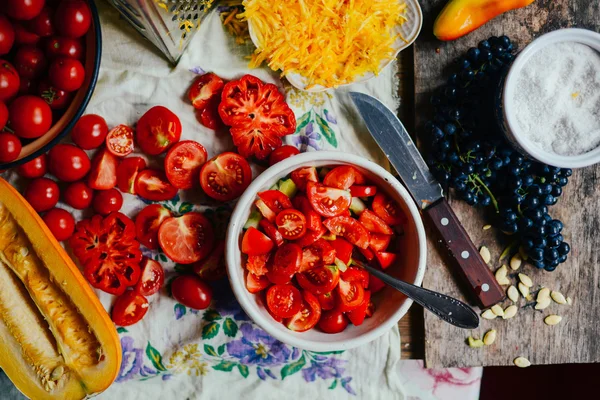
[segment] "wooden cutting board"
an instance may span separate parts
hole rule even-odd
[[[531,301],[520,299],[518,315],[510,320],[481,320],[480,328],[473,331],[461,330],[442,322],[430,313],[425,312],[425,355],[427,368],[446,367],[512,365],[516,356],[524,356],[534,364],[575,363],[600,362],[600,288],[600,193],[599,186],[600,166],[576,170],[557,205],[551,207],[551,215],[562,220],[565,225],[563,234],[573,249],[567,262],[551,273],[539,271],[534,266],[524,265],[519,271],[527,274],[533,279],[535,291],[542,285],[573,298],[573,306],[559,305],[553,302],[545,311],[534,311]],[[417,132],[422,132],[424,123],[431,114],[429,103],[431,92],[445,82],[451,62],[480,41],[494,35],[507,35],[522,48],[541,34],[561,28],[576,27],[600,31],[600,2],[585,0],[538,0],[529,7],[502,15],[478,30],[456,41],[446,43],[436,40],[432,34],[433,21],[447,0],[421,0],[425,18],[422,32],[415,45],[415,79]],[[502,266],[498,259],[508,239],[496,229],[482,230],[490,219],[484,217],[483,213],[450,196],[451,204],[477,247],[485,244],[493,254],[489,267],[495,269]],[[464,299],[463,294],[432,238],[429,231],[428,268],[423,285],[428,288]],[[464,341],[470,335],[481,338],[488,329],[497,329],[497,339],[493,345],[471,350]],[[546,326],[542,320],[551,313],[563,316],[562,322],[555,326]],[[511,302],[507,299],[502,306],[507,307]]]

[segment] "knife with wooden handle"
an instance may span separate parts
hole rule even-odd
[[[442,187],[433,176],[405,128],[395,114],[375,97],[351,91],[350,95],[371,134],[401,178],[413,198],[422,211],[427,224],[436,230],[442,242],[450,255],[457,270],[467,283],[473,294],[479,301],[481,306],[487,308],[503,300],[505,295],[503,290],[482,258],[457,217],[443,195]]]

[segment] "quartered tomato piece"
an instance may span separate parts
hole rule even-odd
[[[368,197],[375,196],[377,192],[377,187],[375,186],[368,186],[354,185],[349,188],[350,192],[353,197]]]
[[[180,140],[182,129],[181,123],[179,119],[175,114],[165,107],[161,106],[155,106],[148,110],[139,120],[136,126],[136,137],[137,143],[144,153],[151,155],[156,155],[161,154],[169,149],[172,145]]]
[[[323,184],[326,186],[345,190],[350,188],[355,182],[355,169],[350,166],[338,166],[329,171],[323,180]]]
[[[397,204],[382,193],[378,193],[375,197],[373,201],[372,207],[375,214],[381,218],[385,223],[392,226],[406,223],[407,219],[403,212]]]
[[[256,294],[269,287],[271,283],[266,276],[257,276],[249,272],[246,277],[246,284],[247,290],[251,293]]]
[[[276,213],[271,210],[261,198],[260,200],[260,198],[255,201],[255,205],[261,214],[264,218],[266,220],[271,223],[275,223]]]
[[[341,214],[349,208],[352,198],[348,191],[339,189],[331,188],[318,183],[308,182],[306,191],[309,200],[314,210],[324,217],[333,217]]]
[[[326,240],[319,239],[314,243],[304,248],[303,247],[302,260],[300,272],[303,272],[318,267],[329,264],[335,263],[336,253],[334,249]]]
[[[299,190],[304,191],[306,190],[306,186],[308,182],[318,182],[318,177],[317,172],[315,167],[303,167],[296,170],[291,173],[291,178]]]
[[[141,197],[147,200],[154,201],[164,201],[172,199],[177,194],[178,189],[171,184],[163,171],[151,169],[146,169],[138,173],[134,184],[135,192]]]
[[[361,325],[364,321],[370,303],[371,293],[367,289],[364,293],[364,298],[362,303],[357,307],[349,311],[346,315],[350,321],[353,325],[357,326]]]
[[[323,310],[330,310],[334,308],[335,306],[335,299],[334,295],[331,292],[327,293],[321,294],[317,296],[322,309]]]
[[[364,289],[361,282],[359,280],[349,281],[340,278],[337,290],[339,302],[338,309],[343,312],[349,311],[359,306],[363,302],[364,298]]]
[[[376,257],[382,269],[386,269],[392,265],[396,260],[397,258],[397,254],[385,252],[378,252],[377,254],[376,252]]]
[[[139,280],[135,287],[135,291],[144,296],[149,296],[158,292],[163,287],[165,275],[163,268],[157,261],[144,257],[140,265],[141,271],[141,275]]]
[[[128,157],[121,161],[116,171],[117,179],[117,186],[122,193],[136,194],[135,187],[135,183],[138,173],[146,168],[147,165],[145,160],[140,157]]]
[[[140,321],[144,317],[148,310],[149,306],[147,299],[142,295],[133,290],[131,290],[122,294],[116,299],[111,314],[111,318],[116,325],[121,326],[130,326]]]
[[[158,234],[158,241],[161,248],[166,255],[175,262],[182,264],[191,264],[199,261],[207,256],[213,248],[214,240],[214,234],[212,225],[208,219],[202,214],[198,212],[189,212],[179,217],[171,217],[164,220],[159,229]]]
[[[207,151],[200,143],[189,140],[178,142],[173,146],[166,155],[164,164],[167,178],[171,184],[179,189],[192,189],[199,181],[200,170],[207,160]]]
[[[214,281],[222,279],[227,275],[226,271],[224,254],[225,244],[224,240],[219,240],[207,258],[192,265],[192,270],[202,279],[208,281]]]
[[[386,235],[378,233],[370,233],[370,242],[369,246],[373,251],[378,252],[385,251],[389,245],[391,240],[392,235]]]
[[[369,279],[370,275],[366,270],[352,266],[346,269],[346,271],[342,272],[341,275],[342,279],[348,282],[354,281],[358,281],[365,289],[369,287]]]
[[[116,157],[106,149],[102,149],[94,155],[91,164],[91,168],[88,177],[88,186],[93,189],[100,190],[106,190],[114,188],[117,183],[117,178],[118,158]]]
[[[358,248],[359,252],[364,256],[366,260],[370,261],[374,259],[375,255],[375,254],[372,250],[368,248],[362,249],[363,248]]]
[[[281,246],[284,242],[283,236],[273,224],[266,219],[261,219],[259,222],[259,226],[276,245],[277,247]]]
[[[274,245],[272,240],[263,233],[251,226],[245,233],[242,240],[242,253],[249,255],[260,255],[269,253],[273,248]]]
[[[158,231],[163,221],[173,216],[170,210],[163,206],[158,204],[153,204],[147,206],[139,212],[135,220],[136,234],[137,240],[146,247],[153,250],[158,248]]]
[[[114,155],[118,157],[125,157],[133,152],[134,148],[134,134],[133,129],[125,125],[118,125],[108,132],[105,140],[107,149]]]
[[[369,232],[357,221],[351,217],[343,216],[339,216],[337,217],[329,218],[323,221],[324,226],[334,235],[343,237],[353,244],[362,249],[366,249],[369,245],[370,239]]]
[[[378,292],[385,288],[386,284],[378,278],[374,276],[371,275],[369,281],[369,291],[373,294]]]
[[[285,145],[280,147],[273,151],[269,157],[269,165],[271,166],[283,160],[298,154],[301,152],[294,146],[289,145]]]
[[[276,222],[278,230],[285,239],[292,240],[302,237],[306,232],[306,220],[303,214],[297,210],[289,208],[279,213],[276,218]]]
[[[321,307],[317,298],[311,293],[307,291],[303,291],[302,294],[303,300],[301,309],[292,317],[284,322],[287,328],[293,331],[300,332],[304,332],[313,328],[318,322],[321,316]]]
[[[323,332],[332,334],[339,333],[345,330],[348,325],[348,320],[342,312],[336,309],[333,309],[328,311],[323,312],[319,321],[318,324],[319,327]]]
[[[251,273],[256,276],[262,276],[268,273],[267,263],[270,257],[270,253],[259,255],[249,255],[246,264],[246,269]]]
[[[216,200],[223,201],[230,201],[240,196],[250,183],[252,179],[252,172],[248,163],[244,158],[235,153],[229,152],[225,152],[213,158],[203,165],[200,174],[200,181],[202,189],[207,195]]]
[[[301,195],[296,195],[292,202],[296,209],[300,210],[305,216],[307,225],[307,229],[314,231],[322,230],[322,220],[320,215],[316,212],[315,212],[310,203],[306,197]]]
[[[291,318],[302,308],[303,298],[299,290],[293,286],[288,284],[277,284],[270,287],[267,293],[267,305],[272,313],[282,318]]]
[[[291,243],[287,243],[277,249],[274,257],[272,270],[267,273],[267,276],[272,283],[279,284],[288,283],[299,270],[302,259],[302,250],[298,245]]]
[[[359,222],[370,232],[380,233],[387,235],[392,235],[393,231],[378,215],[367,209],[362,212],[359,218]]]
[[[196,78],[192,84],[189,91],[188,96],[194,108],[200,110],[204,110],[213,98],[220,98],[221,93],[224,86],[223,80],[214,73],[206,73]]]
[[[269,190],[258,193],[259,199],[263,201],[271,211],[273,211],[276,215],[283,211],[283,210],[292,208],[293,206],[290,199],[285,194],[278,190]]]
[[[303,248],[310,245],[314,243],[322,237],[327,231],[327,229],[323,226],[321,230],[317,231],[312,231],[308,232],[303,236],[299,239],[297,239],[297,240],[293,242],[302,248]]]
[[[343,263],[347,265],[350,261],[354,247],[351,243],[342,238],[337,238],[330,242],[332,247],[335,251],[336,258],[340,259]]]
[[[317,295],[328,293],[332,291],[338,284],[340,277],[340,273],[338,268],[334,266],[323,266],[304,272],[298,273],[296,276],[298,283],[302,288]]]

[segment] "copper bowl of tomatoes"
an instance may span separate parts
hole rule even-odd
[[[14,0],[0,5],[0,171],[16,167],[46,153],[54,146],[71,130],[86,108],[96,85],[101,61],[101,31],[98,12],[93,0]]]
[[[404,186],[386,170],[370,161],[347,153],[318,151],[293,156],[277,163],[258,176],[240,198],[232,215],[227,234],[226,249],[227,270],[234,294],[249,317],[271,335],[284,343],[312,351],[344,350],[372,341],[390,330],[407,312],[413,302],[356,266],[351,260],[359,258],[395,277],[417,285],[422,283],[426,261],[426,243],[425,232],[419,211]]]

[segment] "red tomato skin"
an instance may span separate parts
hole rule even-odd
[[[378,278],[374,276],[371,275],[369,279],[369,290],[372,294],[376,293],[380,291],[386,287],[386,284]]]
[[[17,172],[21,177],[29,179],[33,179],[41,177],[45,175],[48,171],[47,164],[47,158],[46,154],[43,154],[21,165],[17,168]]]
[[[9,113],[8,108],[5,103],[0,101],[0,131],[2,131],[6,125],[8,121]]]
[[[398,205],[382,193],[377,193],[373,201],[372,206],[373,212],[378,216],[386,223],[392,226],[406,223],[407,220],[406,217]]]
[[[159,155],[166,151],[174,144],[180,140],[182,129],[181,123],[178,117],[171,111],[165,107],[161,106],[155,106],[148,110],[139,120],[136,127],[136,140],[138,145],[146,155]]]
[[[49,171],[60,180],[64,182],[72,182],[80,180],[84,178],[86,174],[90,171],[91,165],[90,159],[84,151],[73,145],[69,144],[58,144],[50,150],[48,154],[49,162]]]
[[[43,220],[58,241],[64,241],[69,239],[73,234],[75,227],[75,221],[72,215],[64,209],[58,208],[54,208],[45,213]]]
[[[145,199],[152,201],[164,201],[169,200],[176,196],[178,189],[171,185],[163,171],[150,169],[145,169],[137,174],[134,186],[137,195]],[[149,181],[157,181],[161,188],[160,190],[153,188],[147,182]]]
[[[25,95],[17,98],[9,105],[9,112],[10,126],[17,136],[24,138],[31,139],[39,137],[43,135],[49,130],[52,125],[52,112],[50,107],[44,100],[37,96]]]
[[[45,37],[50,36],[54,34],[54,29],[52,21],[52,11],[49,6],[44,6],[39,14],[28,22],[27,26],[32,32],[41,37]]]
[[[309,181],[306,187],[307,196],[314,210],[323,217],[332,217],[340,215],[347,211],[351,203],[351,197],[350,193],[342,189],[332,188],[316,183]]]
[[[30,182],[25,191],[25,197],[35,211],[40,212],[46,211],[56,206],[60,195],[59,187],[53,180],[46,178],[39,178]]]
[[[108,127],[104,118],[95,114],[88,114],[81,117],[77,122],[71,132],[71,138],[76,145],[85,150],[95,149],[101,146],[105,141],[108,131]]]
[[[119,211],[123,204],[123,199],[122,195],[118,190],[113,188],[108,190],[102,190],[97,192],[93,199],[93,208],[96,213],[100,214],[105,216],[113,212]]]
[[[58,57],[67,57],[81,60],[84,55],[84,48],[81,40],[65,37],[55,36],[46,41],[45,52],[49,60],[52,60]]]
[[[211,303],[213,293],[211,287],[198,277],[193,275],[182,275],[175,279],[171,284],[172,297],[180,303],[190,308],[201,310],[206,309]]]
[[[273,249],[274,245],[272,240],[267,236],[255,228],[251,226],[245,233],[242,240],[242,253],[249,255],[260,255],[268,253]]]
[[[141,263],[140,262],[141,272],[140,278],[134,289],[135,291],[143,296],[150,296],[158,292],[163,287],[165,276],[163,267],[157,261],[144,257]]]
[[[14,29],[12,25],[6,16],[0,14],[0,56],[7,54],[11,49],[14,43],[15,39],[15,33]]]
[[[346,315],[352,324],[356,326],[362,325],[367,313],[367,309],[369,306],[371,298],[371,294],[368,290],[364,292],[364,299],[360,306],[354,309],[349,311]]]
[[[158,231],[162,222],[166,219],[172,217],[171,211],[159,204],[152,204],[147,206],[139,212],[135,219],[136,237],[139,242],[148,248],[153,250],[159,248],[158,237]]]
[[[260,219],[259,226],[264,232],[276,245],[278,247],[284,244],[284,240],[282,235],[273,224],[266,219]]]
[[[276,284],[278,285],[271,286],[267,292],[267,306],[273,315],[283,318],[291,318],[302,308],[302,296],[300,291],[292,285],[284,284]],[[285,308],[278,307],[281,302],[291,302],[291,304],[284,304]]]
[[[252,172],[247,160],[238,154],[231,152],[224,152],[214,157],[204,164],[200,172],[200,183],[203,191],[210,197],[216,200],[225,202],[233,200],[241,195],[244,190],[248,187],[252,179]],[[226,190],[218,183],[220,181],[226,181]],[[241,181],[237,178],[241,175]]]
[[[297,332],[304,332],[313,328],[318,322],[321,316],[321,307],[317,297],[308,291],[302,291],[303,303],[301,310],[293,317],[283,322],[289,330]],[[306,318],[310,318],[307,321]]]
[[[136,194],[135,189],[135,184],[136,178],[139,172],[145,169],[147,165],[145,160],[140,157],[130,157],[122,160],[116,170],[117,182],[117,186],[122,193]]]
[[[18,93],[20,85],[20,78],[17,71],[12,64],[4,60],[0,60],[0,102],[6,102]]]
[[[359,222],[370,232],[380,233],[387,235],[391,235],[395,232],[378,216],[373,212],[367,209],[362,212],[359,218]]]
[[[15,160],[19,157],[22,147],[21,143],[18,137],[12,133],[0,132],[0,163],[6,163],[11,162]]]
[[[105,148],[103,148],[95,154],[92,160],[90,172],[88,176],[87,182],[90,188],[97,190],[108,190],[113,188],[116,186],[117,180],[116,172],[118,167],[118,158],[116,157]]]
[[[323,332],[331,334],[339,333],[345,330],[348,325],[348,321],[344,314],[338,310],[334,309],[323,312],[319,321],[318,326]]]
[[[18,20],[30,20],[37,16],[41,11],[45,4],[45,0],[9,0],[4,6],[4,11],[7,15],[13,19]]]
[[[147,299],[143,296],[133,290],[128,290],[116,298],[111,314],[111,318],[116,325],[121,326],[130,326],[140,321],[145,315],[149,307]],[[133,310],[133,315],[127,315],[126,311]]]
[[[251,293],[255,294],[260,292],[269,287],[271,284],[267,277],[263,275],[264,276],[257,276],[249,272],[248,271],[246,278],[246,284],[247,290]]]
[[[14,65],[21,78],[36,79],[47,69],[47,60],[43,52],[38,48],[32,45],[26,45],[19,48],[14,58]]]
[[[88,185],[82,181],[78,181],[80,182],[76,182],[69,184],[63,193],[63,199],[65,203],[72,207],[76,209],[81,210],[89,208],[92,204],[93,199],[94,195],[94,191]]]
[[[48,74],[52,85],[68,92],[72,92],[78,90],[83,85],[85,78],[85,70],[81,62],[78,60],[66,57],[60,57],[51,62]]]
[[[207,107],[211,100],[215,98],[219,100],[224,84],[223,80],[213,73],[206,73],[196,78],[192,84],[188,93],[188,97],[195,109],[203,110]],[[218,106],[218,100],[216,105]]]
[[[376,195],[377,191],[377,187],[375,186],[370,186],[354,185],[349,188],[350,192],[353,197],[370,197]]]
[[[297,169],[291,173],[291,179],[296,185],[300,191],[305,191],[308,182],[318,182],[318,177],[317,172],[315,167],[303,167]]]
[[[329,171],[323,180],[323,184],[326,186],[345,190],[350,188],[354,184],[355,180],[355,169],[350,166],[338,166]]]
[[[223,126],[223,123],[220,116],[218,112],[218,107],[221,99],[217,96],[209,101],[205,108],[200,111],[200,120],[201,124],[208,128],[213,130],[217,130]]]
[[[349,263],[354,247],[351,243],[346,240],[342,238],[337,238],[330,242],[331,246],[335,249],[336,253],[336,257],[347,265]]]
[[[289,145],[285,145],[276,149],[270,154],[269,159],[269,165],[271,166],[283,160],[298,154],[301,152],[294,146]]]
[[[13,26],[15,38],[14,39],[14,45],[33,45],[37,44],[40,40],[40,36],[26,29],[22,23],[14,21]]]
[[[319,302],[321,306],[322,310],[332,310],[335,306],[335,298],[331,292],[319,295],[318,298]]]
[[[86,2],[82,0],[70,0],[68,1],[61,1],[58,6],[55,13],[54,20],[57,29],[61,35],[73,38],[77,38],[86,34],[90,27],[91,23],[91,12]]]
[[[190,140],[186,140],[178,143],[171,147],[166,156],[164,162],[166,175],[170,183],[179,189],[186,190],[191,189],[199,183],[200,171],[207,159],[207,151],[200,143]]]
[[[117,157],[125,157],[133,152],[134,148],[134,134],[132,128],[122,124],[115,127],[109,131],[105,139],[106,147],[108,151]]]
[[[379,263],[380,267],[384,270],[388,268],[393,264],[394,264],[397,258],[397,254],[386,252],[378,252],[377,254],[376,252],[376,257]]]
[[[63,109],[69,105],[72,98],[72,94],[60,89],[54,87],[45,81],[41,81],[38,86],[38,94],[47,102],[51,109],[55,110],[59,110]]]
[[[332,233],[338,236],[342,236],[351,243],[360,248],[365,250],[369,246],[370,238],[369,232],[357,221],[351,217],[343,216],[339,216],[335,217],[329,218],[322,222],[326,228]]]

